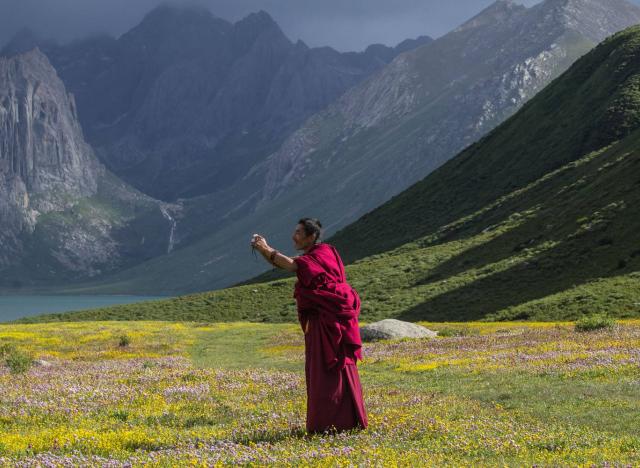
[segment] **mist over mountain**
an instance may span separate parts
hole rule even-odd
[[[265,11],[254,13],[233,24],[216,17],[204,8],[161,6],[149,13],[140,24],[119,38],[96,37],[60,47],[45,41],[41,46],[77,100],[80,118],[88,140],[96,150],[100,158],[112,171],[145,193],[167,200],[216,192],[231,184],[274,149],[310,115],[326,106],[345,91],[390,61],[399,53],[429,42],[428,36],[405,41],[396,49],[376,44],[361,53],[339,53],[328,47],[311,49],[301,42],[293,44]],[[24,51],[39,43],[34,36],[23,31],[3,49],[4,56]]]
[[[299,39],[313,47],[329,46],[340,51],[363,51],[369,44],[378,43],[393,45],[407,38],[425,34],[435,37],[443,35],[489,4],[492,0],[459,0],[447,3],[437,0],[399,0],[392,2],[384,0],[326,0],[322,2],[311,0],[284,1],[280,0],[138,0],[134,2],[127,0],[83,0],[81,5],[75,0],[58,0],[54,3],[48,0],[0,0],[0,48],[24,26],[38,32],[41,36],[66,42],[97,33],[103,33],[118,37],[136,26],[151,9],[168,2],[177,6],[199,5],[204,7],[230,22],[235,22],[256,11],[263,10],[268,11],[281,27],[287,36],[295,42]],[[523,3],[530,6],[539,0],[523,0]]]

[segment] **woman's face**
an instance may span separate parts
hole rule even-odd
[[[303,224],[298,224],[295,229],[292,238],[296,250],[304,250],[313,244],[315,236],[313,235],[307,235],[304,228]]]

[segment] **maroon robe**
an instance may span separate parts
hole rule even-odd
[[[294,296],[297,302],[299,320],[303,330],[308,329],[305,335],[305,373],[307,389],[307,432],[322,432],[328,430],[346,430],[358,427],[366,428],[368,424],[356,362],[362,359],[358,318],[360,311],[360,299],[357,293],[346,281],[343,263],[334,246],[324,243],[315,245],[305,254],[294,259],[297,265],[297,280]]]

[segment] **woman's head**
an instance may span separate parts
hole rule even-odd
[[[298,222],[292,238],[294,242],[296,250],[306,250],[307,248],[320,241],[322,225],[318,219],[310,218],[301,218]]]

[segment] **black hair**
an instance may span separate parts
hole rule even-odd
[[[311,235],[315,235],[314,243],[319,242],[322,234],[321,227],[322,229],[322,225],[318,219],[312,218],[303,218],[298,221],[298,224],[301,224],[304,228],[305,232],[307,236]]]

